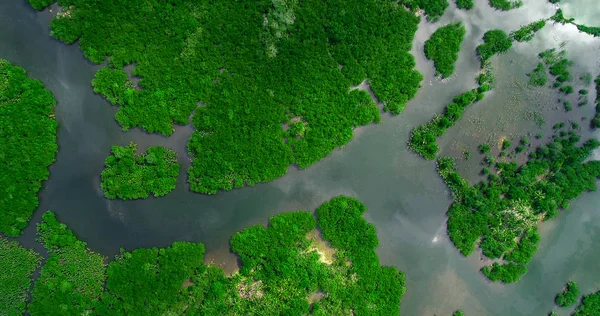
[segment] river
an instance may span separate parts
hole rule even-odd
[[[90,82],[99,67],[86,60],[76,45],[67,46],[50,37],[48,24],[55,11],[36,12],[23,0],[1,0],[0,5],[0,57],[26,69],[29,75],[44,82],[57,100],[56,115],[60,124],[58,157],[40,195],[41,204],[31,222],[38,223],[44,210],[50,209],[95,251],[112,258],[122,248],[129,250],[140,247],[167,246],[177,240],[203,242],[207,249],[207,260],[223,266],[229,271],[235,268],[236,257],[229,252],[228,242],[231,235],[251,225],[266,225],[269,217],[283,211],[310,210],[334,196],[344,194],[359,198],[367,207],[366,219],[376,225],[380,243],[377,250],[383,264],[396,266],[407,275],[407,291],[401,306],[402,315],[451,315],[454,310],[461,309],[468,315],[545,315],[554,308],[553,298],[568,280],[577,280],[583,293],[600,290],[600,276],[596,264],[600,259],[600,192],[586,193],[572,203],[570,209],[540,227],[541,243],[525,277],[514,285],[491,284],[478,270],[482,266],[478,253],[466,258],[460,255],[446,235],[446,211],[451,202],[448,189],[436,173],[434,162],[424,160],[406,148],[411,129],[427,121],[455,96],[475,86],[474,78],[480,66],[474,51],[485,31],[495,28],[510,31],[535,20],[551,16],[556,8],[545,0],[529,0],[520,9],[507,12],[494,11],[485,0],[477,0],[473,11],[459,11],[452,0],[443,18],[435,24],[421,22],[413,47],[418,69],[425,76],[419,93],[399,116],[383,115],[382,122],[357,129],[352,142],[306,170],[291,168],[289,173],[276,181],[208,196],[189,192],[185,171],[190,164],[185,145],[193,129],[189,126],[178,127],[171,137],[149,135],[138,130],[123,132],[113,118],[117,109],[93,92]],[[548,25],[531,43],[516,43],[508,53],[493,59],[498,86],[482,101],[467,110],[459,123],[440,139],[441,154],[461,157],[464,149],[473,152],[471,159],[457,162],[461,173],[474,183],[479,177],[481,156],[475,152],[478,143],[542,132],[549,136],[554,122],[594,115],[591,105],[566,113],[555,106],[558,95],[549,89],[526,87],[527,75],[537,64],[536,54],[565,40],[570,59],[576,61],[574,75],[586,70],[597,76],[600,64],[600,40],[577,32],[574,26]],[[112,145],[126,145],[131,141],[137,142],[141,151],[152,145],[166,146],[179,152],[182,169],[176,189],[165,197],[126,202],[105,200],[99,186],[99,175]],[[432,63],[423,57],[423,43],[438,26],[461,20],[468,29],[454,75],[443,82],[435,78]],[[563,0],[564,15],[593,26],[600,9],[595,0]],[[35,240],[35,225],[31,224],[18,241],[43,253]],[[527,115],[538,110],[548,122],[540,131]],[[583,135],[591,136],[585,121]],[[558,313],[566,316],[570,310],[564,309]]]

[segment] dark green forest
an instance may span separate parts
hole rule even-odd
[[[381,267],[375,249],[378,243],[375,227],[361,218],[366,209],[360,201],[348,197],[338,196],[318,207],[315,213],[300,211],[279,214],[271,218],[267,227],[256,225],[235,234],[230,241],[232,251],[238,255],[241,269],[227,277],[220,268],[203,264],[205,248],[201,243],[177,242],[166,248],[141,248],[129,252],[123,251],[106,266],[104,257],[93,252],[50,212],[45,213],[37,229],[38,239],[49,253],[31,294],[31,302],[27,305],[30,315],[173,315],[177,314],[208,315],[398,315],[401,299],[405,291],[405,281],[403,273],[392,267]],[[0,302],[8,302],[15,314],[23,314],[32,273],[40,260],[38,254],[20,247],[17,243],[0,239],[0,267],[5,271],[0,278]],[[312,234],[316,229],[335,251],[330,262],[319,252]]]
[[[52,94],[44,86],[40,81],[28,78],[24,69],[12,65],[7,61],[0,58],[0,140],[0,196],[0,232],[11,237],[15,237],[21,234],[22,229],[26,227],[33,212],[37,207],[39,203],[37,195],[42,186],[42,182],[48,179],[49,173],[48,167],[55,161],[58,148],[56,137],[58,125],[54,116],[55,101]]]
[[[553,140],[532,152],[524,165],[520,166],[515,162],[494,162],[487,179],[471,187],[460,175],[452,158],[445,157],[438,159],[438,171],[451,190],[454,200],[448,212],[448,235],[460,252],[466,256],[472,253],[478,244],[484,255],[491,259],[502,259],[503,263],[495,263],[491,266],[485,267],[481,270],[490,280],[511,283],[517,281],[527,270],[526,265],[535,254],[540,237],[536,230],[536,225],[541,221],[550,219],[556,215],[560,209],[569,209],[569,202],[585,191],[596,191],[596,180],[600,177],[600,161],[587,161],[593,150],[600,146],[600,142],[595,139],[590,139],[578,147],[581,138],[572,130],[563,137],[554,136]]]
[[[137,149],[137,144],[131,143],[127,146],[112,146],[112,155],[106,158],[105,163],[105,168],[102,172],[101,177],[101,187],[106,197],[112,199],[121,199],[125,200],[132,199],[148,198],[151,193],[155,197],[164,196],[174,189],[180,169],[180,165],[177,161],[177,154],[174,150],[158,146],[151,146],[142,154],[136,155]]]
[[[146,1],[141,5],[136,1],[107,0],[102,2],[82,0],[58,0],[63,10],[51,23],[51,35],[68,44],[78,42],[85,56],[99,65],[108,58],[108,66],[99,69],[93,82],[94,90],[119,107],[115,120],[126,130],[137,126],[149,132],[171,135],[175,124],[188,124],[191,113],[195,130],[188,145],[194,163],[188,172],[191,189],[197,192],[210,193],[273,180],[285,174],[292,163],[305,169],[352,139],[354,128],[379,121],[380,111],[364,91],[349,92],[349,88],[366,80],[387,111],[398,115],[417,92],[422,78],[409,51],[420,19],[402,6],[383,1],[269,1],[228,1],[217,3],[186,0]],[[138,87],[134,85],[122,68],[134,63],[133,74],[140,78]],[[49,2],[32,1],[38,10]]]
[[[458,58],[458,54],[466,31],[462,23],[458,22],[458,23],[449,24],[438,28],[424,44],[424,49],[425,55],[428,59],[433,60],[436,71],[442,78],[446,78],[452,75],[454,71],[454,66]]]

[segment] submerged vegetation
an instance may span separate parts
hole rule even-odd
[[[442,115],[436,116],[427,123],[419,126],[412,130],[408,145],[411,149],[426,159],[433,160],[439,151],[439,146],[436,144],[437,138],[443,136],[448,128],[452,127],[462,116],[467,107],[476,102],[481,100],[485,97],[485,93],[491,89],[494,82],[491,66],[488,61],[493,55],[505,52],[512,46],[512,39],[504,31],[498,30],[490,30],[483,35],[484,43],[477,47],[477,52],[481,60],[481,70],[476,80],[479,87],[466,92],[456,97],[446,106]]]
[[[600,146],[600,142],[594,139],[588,140],[580,147],[575,146],[581,139],[573,133],[567,133],[564,138],[557,137],[552,141],[531,153],[528,162],[519,167],[516,162],[498,162],[493,165],[496,170],[489,173],[488,179],[472,187],[458,173],[453,159],[446,157],[438,159],[438,171],[453,193],[454,201],[448,212],[448,235],[460,252],[466,256],[472,253],[478,244],[484,255],[491,259],[502,259],[501,263],[497,262],[490,266],[485,267],[481,270],[490,280],[508,283],[517,281],[527,270],[526,264],[530,261],[537,249],[537,244],[540,238],[535,227],[540,221],[549,219],[556,215],[559,209],[568,209],[570,200],[577,198],[583,191],[596,191],[596,181],[600,176],[600,161],[587,161],[593,150]]]
[[[394,267],[381,267],[375,249],[378,243],[375,227],[361,218],[366,209],[362,203],[353,198],[338,196],[318,207],[316,213],[297,211],[271,217],[268,227],[256,225],[235,234],[231,240],[231,248],[239,257],[241,268],[238,273],[226,277],[222,269],[203,264],[204,247],[201,243],[177,242],[166,248],[137,249],[131,252],[122,252],[106,267],[103,257],[88,250],[85,243],[78,240],[64,224],[60,224],[52,212],[47,212],[38,228],[39,239],[50,254],[34,287],[28,313],[32,315],[175,315],[183,314],[206,315],[286,314],[291,315],[398,315],[401,299],[405,291],[404,275]],[[30,283],[29,276],[39,260],[37,255],[17,249],[16,243],[6,243],[0,238],[0,264],[9,272],[10,279],[0,277],[2,300],[18,298],[22,304],[18,307],[19,314],[24,311],[26,292]],[[324,240],[331,246],[334,254],[331,259],[325,259],[316,247],[313,232],[320,231]],[[15,250],[23,252],[14,255]]]
[[[52,95],[39,80],[35,80],[28,78],[24,69],[12,65],[7,61],[0,58],[0,194],[0,232],[12,237],[18,236],[28,223],[33,212],[39,203],[37,195],[42,186],[42,181],[47,180],[49,176],[48,168],[55,160],[58,148],[56,136],[58,126],[53,113],[55,101]]]
[[[562,307],[569,307],[576,303],[580,295],[580,291],[578,286],[576,282],[571,281],[567,283],[565,288],[555,299],[556,304]]]
[[[548,82],[548,77],[547,70],[545,66],[542,62],[539,62],[536,67],[532,72],[528,74],[529,78],[529,84],[533,86],[545,86]]]
[[[28,306],[29,315],[87,315],[91,314],[100,296],[105,278],[105,258],[88,250],[85,243],[77,239],[69,229],[63,224],[59,223],[54,214],[49,211],[42,216],[42,221],[37,228],[39,240],[50,254],[43,266],[39,277],[34,285],[31,302]]]
[[[187,145],[194,162],[188,172],[191,191],[210,193],[273,180],[285,174],[292,163],[304,169],[350,141],[355,127],[379,121],[379,110],[364,91],[348,89],[366,80],[386,111],[398,115],[418,90],[422,76],[416,69],[414,57],[409,53],[420,18],[402,6],[387,1],[274,1],[270,0],[214,3],[191,1],[145,1],[143,6],[131,1],[103,2],[80,0],[62,0],[63,11],[51,21],[51,35],[68,44],[78,42],[85,56],[99,65],[108,57],[108,65],[98,71],[93,82],[94,90],[119,107],[115,118],[125,130],[136,127],[166,135],[173,134],[173,124],[188,124],[190,115],[194,113],[192,123],[196,129]],[[133,84],[123,69],[133,63],[133,75],[140,78],[138,85]],[[433,4],[438,2],[426,0],[422,4]]]
[[[452,75],[454,71],[456,61],[458,60],[458,53],[466,31],[462,23],[458,22],[458,23],[451,24],[438,28],[426,42],[425,40],[424,49],[425,55],[428,59],[433,60],[436,71],[442,78],[446,78]]]
[[[24,315],[26,308],[27,291],[29,291],[32,280],[32,276],[34,272],[39,266],[41,259],[39,255],[31,250],[21,247],[17,242],[8,240],[0,235],[0,306],[2,315]]]
[[[137,147],[135,143],[131,143],[127,147],[117,146],[112,146],[112,155],[108,157],[105,162],[105,169],[102,173],[101,178],[101,187],[106,197],[112,199],[132,199],[147,198],[151,194],[156,197],[164,196],[175,188],[180,166],[177,161],[177,155],[175,151],[170,149],[158,146],[149,147],[143,154],[136,155]]]

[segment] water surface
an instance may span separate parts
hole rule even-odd
[[[286,211],[311,209],[339,194],[354,196],[364,202],[368,209],[367,220],[376,225],[380,241],[378,252],[383,264],[396,266],[406,274],[408,286],[402,305],[402,315],[448,315],[460,308],[468,315],[546,315],[553,307],[553,298],[569,278],[579,282],[583,293],[600,289],[596,262],[600,259],[600,193],[586,193],[565,212],[541,226],[541,248],[529,265],[530,272],[518,283],[511,285],[491,284],[478,272],[481,262],[477,253],[466,259],[458,253],[446,236],[446,211],[451,202],[447,188],[437,175],[434,162],[423,160],[405,147],[411,129],[427,121],[456,95],[474,87],[479,64],[474,52],[485,30],[500,28],[508,32],[535,20],[551,16],[556,8],[545,0],[531,0],[518,10],[499,12],[489,7],[486,0],[477,0],[473,11],[457,11],[453,1],[439,23],[421,23],[413,48],[418,68],[425,76],[420,92],[400,116],[383,115],[382,123],[357,129],[354,138],[348,145],[306,170],[291,169],[287,175],[273,182],[209,196],[190,192],[183,171],[174,191],[162,198],[123,202],[106,200],[99,187],[99,176],[112,144],[125,145],[132,141],[138,143],[140,151],[151,145],[161,145],[178,150],[184,171],[190,165],[185,144],[193,129],[189,126],[178,127],[170,138],[135,131],[123,132],[114,120],[115,108],[93,92],[90,83],[98,66],[87,61],[76,45],[66,46],[50,37],[48,24],[54,12],[34,12],[24,0],[2,0],[0,4],[0,57],[26,69],[32,77],[42,80],[57,98],[56,114],[60,124],[58,161],[51,167],[51,179],[45,183],[40,205],[31,223],[38,222],[44,210],[50,209],[94,250],[111,257],[122,248],[129,250],[139,247],[166,246],[177,240],[203,242],[207,249],[207,260],[235,269],[235,256],[229,252],[228,241],[232,234],[250,225],[267,223],[270,216]],[[530,43],[516,43],[511,51],[493,60],[497,76],[497,88],[482,101],[467,110],[462,120],[440,140],[441,154],[461,157],[465,149],[474,152],[471,160],[459,160],[459,169],[471,182],[479,179],[481,155],[475,154],[478,143],[499,141],[500,137],[518,138],[529,133],[550,133],[553,122],[593,115],[592,105],[566,114],[555,106],[558,95],[549,89],[528,89],[526,73],[536,67],[536,53],[566,41],[569,57],[577,61],[574,72],[591,71],[596,77],[600,63],[600,40],[578,33],[574,26],[548,26]],[[432,63],[423,57],[423,43],[438,26],[461,20],[468,29],[454,76],[442,82],[435,78]],[[573,1],[562,4],[566,15],[589,24],[600,12],[595,0]],[[35,227],[31,224],[19,240],[27,246],[42,250],[34,240]],[[540,129],[527,115],[537,110],[548,123]],[[584,121],[583,135],[591,134]]]

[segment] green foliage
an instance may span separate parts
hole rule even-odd
[[[41,258],[38,254],[31,250],[21,247],[16,241],[10,241],[0,235],[0,303],[2,315],[21,315],[25,314],[27,294],[32,281],[31,277],[33,273],[39,266]]]
[[[576,303],[580,295],[580,291],[577,283],[573,281],[569,281],[562,292],[556,296],[555,300],[556,304],[562,307],[569,307]]]
[[[517,8],[521,7],[523,3],[522,2],[521,0],[517,0],[513,1],[509,0],[488,0],[491,7],[504,11],[506,11]]]
[[[42,10],[51,4],[57,1],[55,0],[29,0],[30,5],[35,9],[40,11]]]
[[[454,66],[458,58],[458,53],[466,31],[462,23],[458,22],[459,23],[450,24],[438,28],[425,43],[424,47],[425,55],[428,59],[433,60],[437,73],[441,74],[442,78],[446,78],[452,75],[454,71]]]
[[[489,279],[494,282],[500,281],[504,283],[513,283],[519,280],[521,276],[525,274],[528,270],[526,266],[512,263],[502,264],[495,263],[490,266],[487,266],[481,269],[482,273]]]
[[[497,54],[504,53],[512,47],[512,42],[511,37],[507,35],[504,31],[500,30],[490,30],[485,33],[483,39],[485,42],[477,47],[477,53],[483,63],[493,56]]]
[[[502,143],[502,150],[505,150],[511,147],[512,144],[511,143],[508,139],[504,139]]]
[[[63,224],[59,223],[54,214],[49,211],[42,216],[42,221],[37,227],[39,239],[50,254],[46,260],[33,289],[31,302],[28,307],[28,312],[32,315],[83,315],[92,313],[93,309],[101,294],[105,277],[105,270],[104,257],[88,250],[85,243],[77,239],[69,229]]]
[[[458,310],[454,312],[452,316],[464,316],[464,313],[460,310]]]
[[[42,181],[47,180],[49,175],[48,167],[54,162],[58,148],[56,134],[58,125],[55,120],[53,111],[55,103],[52,95],[40,81],[28,78],[24,69],[13,66],[7,61],[0,59],[0,140],[0,189],[0,232],[12,237],[17,237],[26,226],[33,212],[39,203],[37,195],[42,185]]]
[[[490,145],[486,144],[480,144],[478,148],[480,153],[483,154],[484,154],[490,151],[491,148]]]
[[[431,121],[412,130],[410,139],[408,144],[411,149],[428,160],[433,160],[439,151],[439,146],[435,143],[438,137],[444,135],[447,129],[452,126],[461,118],[462,114],[467,107],[477,101],[479,93],[477,89],[473,89],[454,98],[452,102],[446,106],[443,116],[435,116]]]
[[[342,196],[338,196],[320,206],[317,210],[318,226],[322,230],[323,238],[331,243],[331,246],[340,252],[336,258],[337,266],[348,265],[346,259],[350,260],[349,270],[346,274],[346,278],[355,274],[358,281],[349,283],[352,287],[346,289],[344,283],[332,282],[322,289],[331,294],[319,303],[321,315],[336,315],[347,314],[351,312],[363,315],[399,315],[400,300],[405,292],[404,274],[392,267],[381,267],[375,249],[378,243],[375,227],[364,220],[361,216],[366,210],[365,206],[358,200]],[[334,299],[336,297],[342,298],[346,306],[341,307]]]
[[[600,291],[593,294],[590,294],[583,297],[582,302],[577,308],[573,316],[585,316],[600,315]]]
[[[158,146],[149,147],[146,152],[140,155],[135,155],[137,148],[136,144],[130,143],[128,147],[116,146],[112,146],[112,155],[105,160],[105,169],[101,175],[101,187],[106,197],[112,199],[133,199],[146,198],[151,194],[156,197],[163,196],[173,190],[175,186],[180,167],[177,161],[177,156],[176,152],[170,149]]]
[[[592,128],[596,128],[600,127],[600,74],[595,80],[596,88],[595,113],[595,117],[591,120],[591,124]]]
[[[470,10],[471,9],[474,7],[474,3],[473,0],[455,0],[456,2],[457,7],[460,9]]]
[[[139,126],[147,131],[170,135],[174,124],[188,124],[190,115],[194,113],[192,122],[196,130],[187,145],[194,162],[188,172],[191,191],[210,193],[273,180],[285,174],[291,164],[306,168],[328,155],[335,149],[348,143],[353,136],[353,128],[380,121],[379,110],[364,91],[349,91],[349,87],[368,79],[371,88],[386,111],[398,115],[418,90],[422,76],[416,69],[414,57],[409,53],[420,18],[402,6],[384,1],[291,1],[227,1],[212,3],[187,0],[170,1],[148,0],[141,5],[135,1],[116,1],[61,0],[64,11],[51,22],[51,35],[66,43],[78,42],[86,57],[96,63],[102,63],[108,55],[108,66],[99,70],[93,82],[94,90],[119,107],[115,118],[125,130]],[[431,16],[446,0],[423,0]],[[134,63],[133,74],[141,78],[136,88],[122,69]],[[303,134],[296,134],[284,130],[283,126],[302,122]]]
[[[448,0],[415,0],[419,8],[423,10],[425,15],[428,21],[433,22],[438,21],[441,16],[443,16],[444,12],[449,5]]]
[[[530,76],[529,84],[533,86],[544,86],[546,85],[548,81],[548,77],[547,73],[546,68],[542,62],[539,62],[535,70],[528,74],[529,78]]]
[[[519,30],[511,32],[510,36],[515,40],[519,42],[526,42],[531,40],[538,31],[542,29],[545,25],[545,20],[538,20],[540,21],[533,22],[520,28]]]
[[[564,86],[559,89],[562,92],[568,95],[569,94],[573,93],[574,92],[574,88],[573,87],[569,85],[570,86]]]
[[[593,26],[589,26],[577,24],[578,25],[576,25],[579,31],[586,33],[595,37],[600,37],[600,27]]]
[[[96,309],[97,315],[162,315],[171,313],[180,314],[185,310],[184,303],[186,299],[185,294],[181,292],[183,282],[192,277],[195,270],[202,266],[205,249],[202,244],[186,242],[176,242],[167,248],[137,249],[131,252],[122,253],[117,259],[109,264],[107,272],[106,288]]]
[[[320,206],[316,212],[318,219],[310,212],[283,213],[271,218],[268,227],[254,226],[235,234],[231,239],[231,249],[239,256],[241,270],[231,276],[225,276],[222,269],[203,265],[204,246],[198,243],[176,242],[167,248],[137,249],[131,252],[123,252],[106,267],[103,257],[88,250],[85,243],[78,240],[64,224],[59,223],[52,212],[45,213],[38,227],[38,239],[50,253],[33,290],[29,311],[31,315],[279,315],[397,315],[406,286],[404,275],[395,268],[381,266],[375,250],[378,244],[375,227],[362,218],[366,207],[356,199],[338,196]],[[15,314],[23,314],[25,307],[26,291],[29,287],[29,277],[40,259],[38,255],[20,248],[17,244],[0,239],[0,267],[12,273],[0,275],[0,299],[14,304]],[[320,227],[323,240],[319,243],[332,246],[330,259],[319,251],[319,246],[314,237]],[[316,293],[323,293],[319,301],[309,302],[308,297]]]
[[[567,133],[566,138],[555,137],[552,141],[538,148],[525,164],[519,167],[515,162],[498,162],[496,166],[499,172],[490,174],[489,178],[471,187],[457,172],[455,163],[451,158],[443,157],[438,160],[438,171],[452,192],[454,201],[448,211],[448,235],[460,252],[466,256],[473,252],[477,241],[481,239],[480,247],[485,255],[491,258],[502,258],[505,264],[496,264],[483,269],[483,273],[494,281],[499,280],[506,283],[515,282],[526,270],[525,266],[531,259],[537,248],[539,236],[535,227],[540,220],[552,218],[557,212],[559,208],[568,209],[569,201],[578,197],[583,191],[596,191],[596,181],[600,176],[600,161],[586,161],[593,151],[600,146],[600,142],[594,139],[589,140],[579,147],[575,146],[581,139],[572,133]]]

